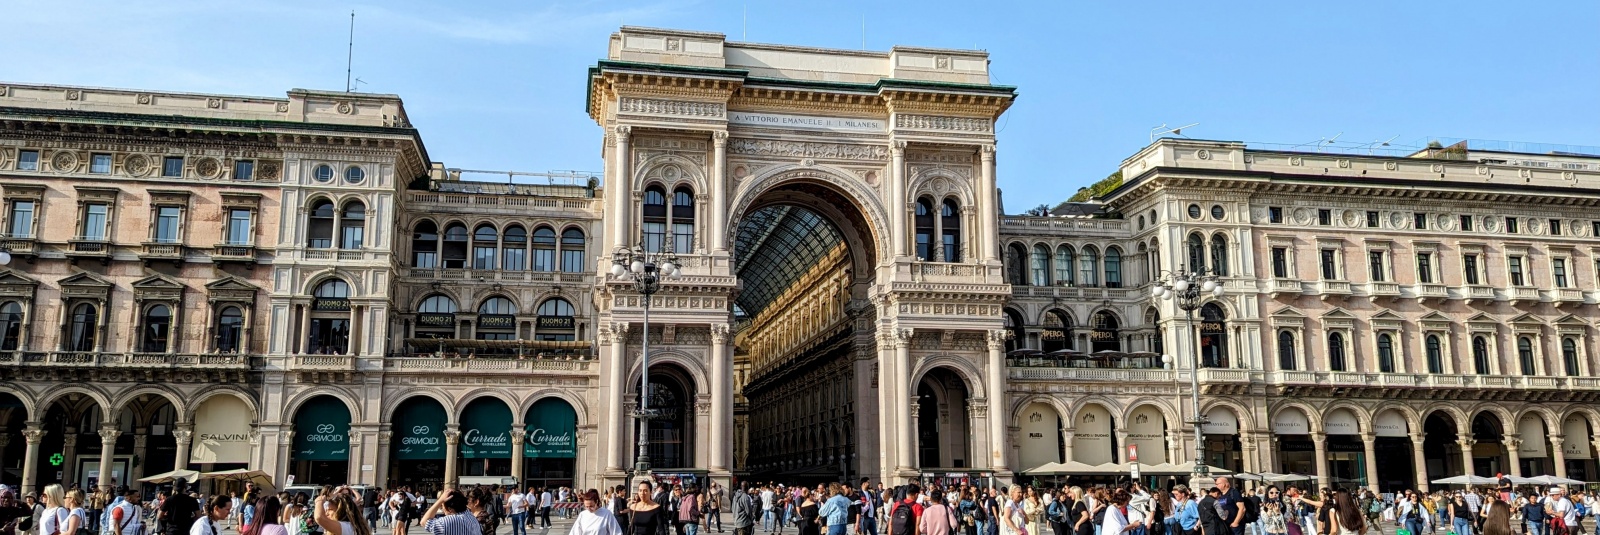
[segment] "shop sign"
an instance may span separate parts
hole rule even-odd
[[[538,458],[576,458],[576,414],[572,407],[565,402],[557,399],[546,398],[537,402],[528,410],[525,419],[527,423],[524,445],[524,454],[529,457]]]
[[[1308,420],[1304,413],[1297,409],[1291,408],[1285,408],[1273,416],[1272,432],[1277,435],[1308,435],[1310,431]]]
[[[1219,321],[1203,321],[1200,325],[1200,330],[1202,334],[1226,334],[1226,326],[1225,322]]]
[[[229,395],[218,395],[207,400],[196,410],[193,440],[191,447],[191,462],[199,464],[214,463],[249,463],[252,443],[250,428],[253,416],[248,406],[243,400]]]
[[[1091,341],[1117,341],[1117,330],[1096,329],[1090,332]]]
[[[516,323],[515,316],[511,315],[478,315],[478,325],[480,328],[493,329],[514,329]]]
[[[455,321],[455,315],[450,313],[419,313],[417,320],[418,326],[427,327],[441,327],[450,328],[454,327]]]
[[[1400,414],[1392,410],[1380,413],[1374,420],[1374,429],[1376,436],[1383,437],[1408,437],[1408,427],[1406,422]]]
[[[441,460],[446,458],[446,443],[444,435],[447,423],[447,416],[442,406],[433,401],[420,401],[409,404],[401,413],[396,415],[391,428],[394,434],[391,438],[394,444],[395,460]]]
[[[312,309],[315,311],[349,311],[351,305],[349,299],[341,298],[318,298],[313,301]]]
[[[573,317],[569,316],[539,316],[537,320],[537,327],[540,329],[572,329],[575,325],[575,321]]]
[[[1342,435],[1351,436],[1360,435],[1359,424],[1354,414],[1347,410],[1342,409],[1333,411],[1326,416],[1324,423],[1324,430],[1327,435]]]
[[[350,417],[347,407],[341,402],[332,398],[322,397],[308,402],[300,408],[295,418],[293,444],[291,456],[293,460],[320,461],[341,461],[349,459],[349,437]]]
[[[510,458],[511,446],[510,432],[512,424],[511,412],[503,403],[485,400],[469,407],[462,419],[461,425],[460,450],[461,458]]]

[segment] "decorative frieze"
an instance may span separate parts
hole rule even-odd
[[[779,141],[735,138],[728,143],[728,151],[732,154],[809,158],[856,160],[874,160],[879,161],[888,160],[889,150],[886,146]]]
[[[949,131],[964,132],[993,132],[993,122],[987,119],[924,115],[896,114],[896,128]]]
[[[726,114],[726,106],[722,103],[699,102],[631,97],[624,97],[619,100],[618,111],[622,113],[680,116],[704,118],[723,118]]]

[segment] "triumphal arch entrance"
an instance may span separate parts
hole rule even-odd
[[[645,327],[645,299],[627,279],[611,274],[611,258],[598,263],[603,411],[597,432],[606,482],[622,482],[634,463],[639,432],[646,433],[653,471],[666,477],[723,479],[731,475],[788,480],[870,477],[894,482],[936,472],[1005,473],[1002,303],[1009,294],[998,255],[994,123],[1016,97],[1014,88],[990,84],[986,52],[899,47],[883,53],[728,42],[719,34],[626,27],[611,36],[608,57],[589,70],[588,114],[604,129],[606,250],[673,255],[682,275],[665,281],[649,302],[649,370],[640,369]],[[658,415],[643,427],[631,415],[642,401]],[[649,391],[639,396],[642,373],[649,373]]]

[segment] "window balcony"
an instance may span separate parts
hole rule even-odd
[[[1519,304],[1534,303],[1541,301],[1541,296],[1539,291],[1536,287],[1528,286],[1513,286],[1504,289],[1505,293],[1510,304],[1514,306]]]
[[[351,372],[356,371],[357,358],[349,355],[300,354],[292,356],[288,365],[289,371],[330,372]]]
[[[40,367],[45,368],[82,368],[148,370],[176,369],[197,370],[245,371],[259,368],[253,361],[254,355],[233,353],[225,354],[116,353],[98,352],[31,352],[11,351],[0,353],[0,366]]]
[[[65,254],[75,263],[80,259],[86,258],[99,259],[104,264],[109,264],[113,244],[102,237],[77,237],[69,241],[68,248]]]
[[[1333,297],[1347,297],[1352,295],[1351,283],[1347,281],[1324,280],[1319,282],[1317,290],[1320,295],[1321,299],[1325,301]]]
[[[1376,298],[1384,298],[1395,299],[1399,298],[1401,294],[1399,284],[1391,282],[1368,282],[1366,290],[1369,297]]]
[[[15,256],[31,258],[37,256],[37,238],[31,234],[0,234],[0,248]]]
[[[1284,278],[1274,278],[1269,282],[1270,291],[1274,297],[1285,295],[1293,296],[1303,292],[1303,286],[1302,282],[1296,279]]]
[[[1556,288],[1550,292],[1550,298],[1557,306],[1561,306],[1579,304],[1583,304],[1585,300],[1582,290],[1572,288]]]
[[[1414,296],[1418,299],[1424,302],[1430,300],[1443,301],[1449,298],[1449,292],[1447,287],[1443,284],[1431,283],[1419,283],[1412,286],[1411,290]]]
[[[185,248],[182,244],[174,242],[144,242],[139,257],[147,266],[156,261],[170,261],[179,266],[184,260]]]
[[[219,244],[211,249],[211,257],[214,263],[236,263],[255,264],[257,260],[256,247],[251,244]]]
[[[1464,298],[1467,304],[1480,303],[1486,303],[1495,300],[1496,297],[1494,288],[1486,285],[1471,285],[1460,288],[1460,293]]]

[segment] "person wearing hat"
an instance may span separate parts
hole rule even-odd
[[[1553,535],[1565,535],[1576,530],[1579,521],[1573,502],[1565,495],[1565,491],[1560,487],[1551,487],[1550,492],[1550,497],[1546,500],[1545,511],[1548,516],[1560,522],[1553,522],[1554,531]]]

